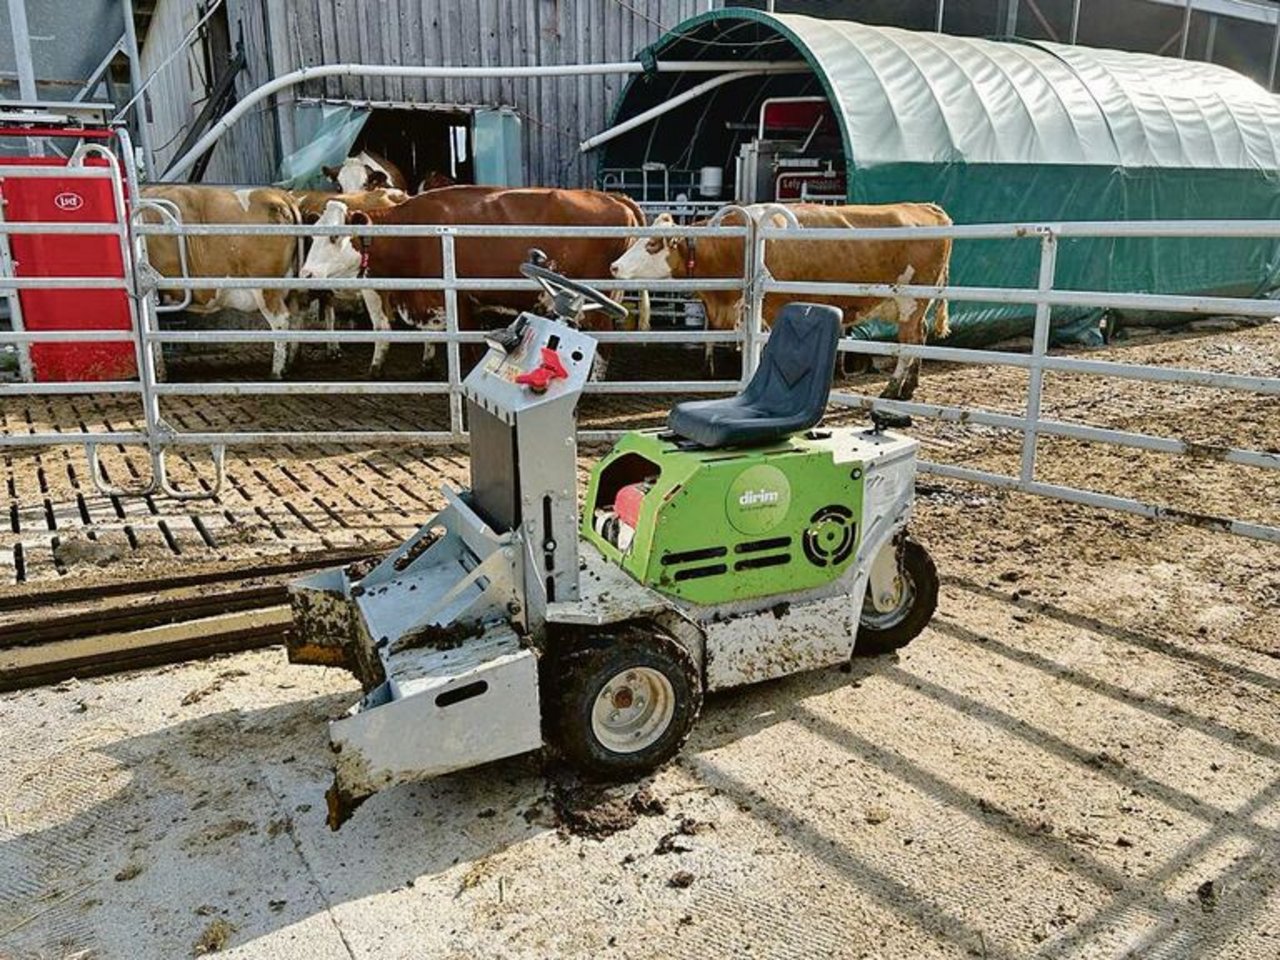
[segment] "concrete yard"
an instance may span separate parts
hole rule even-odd
[[[1151,522],[924,476],[913,532],[933,553],[945,580],[934,624],[903,652],[712,697],[679,760],[648,780],[593,798],[530,756],[376,795],[336,834],[325,826],[323,791],[330,781],[324,723],[355,700],[357,685],[341,672],[288,665],[280,648],[0,695],[0,956],[7,960],[151,960],[218,951],[235,958],[712,957],[1276,958],[1280,946],[1280,549],[1203,529]],[[1277,450],[1275,400],[1054,377],[1045,403],[1051,416]],[[1274,473],[1058,442],[1045,444],[1045,478],[1275,523]],[[1229,336],[1186,338],[1111,351],[1121,359],[1274,374],[1280,327]],[[1014,409],[1020,373],[929,368],[920,398]],[[920,425],[929,458],[1008,468],[1017,454],[1017,438],[972,427]],[[464,474],[457,460],[380,488],[402,490],[376,527],[379,539],[413,523],[432,474]],[[26,585],[147,573],[146,559],[173,572],[161,542],[135,564],[46,566]],[[186,509],[158,500],[145,523]],[[324,532],[322,511],[299,507]],[[337,509],[350,520],[361,496]],[[258,482],[285,483],[264,467]],[[85,497],[91,517],[103,498]]]
[[[600,841],[559,830],[548,781],[534,759],[519,759],[376,796],[337,834],[325,827],[323,791],[328,775],[323,720],[346,707],[356,689],[338,673],[286,665],[279,649],[3,697],[3,844],[0,848],[0,955],[10,958],[189,956],[209,931],[225,931],[229,957],[649,957],[1275,957],[1280,949],[1280,660],[1218,643],[1171,641],[1053,604],[1042,610],[983,585],[952,579],[934,627],[902,653],[713,698],[680,761],[659,773],[650,788],[666,809]],[[671,886],[681,870],[693,875],[687,889]]]

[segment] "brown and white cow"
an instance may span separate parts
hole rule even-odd
[[[388,159],[370,150],[363,150],[354,156],[349,157],[339,166],[322,166],[322,174],[337,184],[340,192],[351,193],[380,189],[395,189],[407,191],[409,187],[407,179],[399,168]]]
[[[633,228],[644,225],[644,215],[630,198],[589,190],[456,186],[421,194],[390,210],[345,213],[347,223],[389,225],[462,225],[615,226]],[[457,275],[461,278],[515,278],[532,245],[544,250],[555,269],[573,278],[596,279],[607,276],[611,263],[624,252],[626,238],[545,237],[511,238],[459,238],[455,245]],[[314,243],[303,269],[303,277],[343,277],[398,278],[442,276],[441,241],[433,237],[374,237],[340,238],[336,244]],[[375,329],[390,330],[392,316],[424,329],[443,329],[444,293],[432,290],[363,291]],[[525,289],[459,296],[459,329],[473,329],[472,310],[474,304],[520,311],[534,308],[539,294]],[[376,345],[370,374],[379,375],[385,362],[387,343]],[[325,216],[342,214],[341,204],[330,204]]]
[[[269,187],[236,189],[208,186],[163,184],[142,187],[143,199],[167,201],[175,205],[184,224],[295,225],[302,222],[298,206],[285,191]],[[188,276],[195,278],[269,277],[293,277],[301,261],[299,238],[286,236],[232,235],[228,236],[192,236],[186,238]],[[253,289],[193,289],[190,310],[206,314],[226,309],[260,313],[273,331],[288,331],[294,314],[288,290],[274,288]],[[148,236],[147,249],[149,263],[165,277],[181,278],[181,264],[177,239],[169,236]],[[274,343],[271,377],[280,380],[296,352],[297,344]],[[143,208],[142,220],[152,223],[163,222],[159,213]],[[164,291],[162,297],[169,301],[181,299],[181,291]]]
[[[853,232],[848,240],[769,240],[766,245],[766,265],[775,280],[790,282],[856,282],[899,285],[946,285],[952,244],[950,238],[891,241],[880,240],[860,241]],[[744,264],[743,239],[727,237],[637,239],[611,267],[612,275],[621,279],[741,278]],[[900,203],[885,205],[841,205],[798,204],[786,206],[802,228],[937,227],[953,223],[944,210],[931,203]],[[806,295],[801,298],[842,308],[846,327],[874,318],[898,324],[898,342],[923,345],[931,302],[904,296],[890,298]],[[708,328],[716,330],[735,330],[742,319],[743,299],[736,291],[705,291],[698,294],[706,309]],[[908,400],[918,384],[919,361],[900,358],[883,396]],[[766,325],[791,296],[772,293],[765,298],[763,314]],[[949,333],[946,301],[937,302],[935,335],[941,339]],[[776,226],[786,225],[783,217],[766,207],[747,212]],[[728,211],[719,223],[726,226],[742,225],[742,214]],[[652,225],[671,226],[674,220],[664,213]]]
[[[387,209],[405,202],[411,195],[405,191],[397,188],[379,188],[346,193],[333,191],[311,190],[289,190],[290,196],[298,206],[305,222],[314,222],[324,211],[328,203],[335,200],[343,202],[349,209],[364,211]]]
[[[335,225],[344,223],[347,211],[367,212],[388,209],[406,201],[410,195],[399,189],[380,188],[378,189],[345,193],[311,190],[290,190],[290,195],[298,205],[304,222],[308,224]],[[331,291],[318,290],[300,292],[300,299],[317,303],[317,314],[327,331],[332,332],[336,325],[336,309],[340,305],[346,308],[364,304],[360,291],[350,290]],[[336,243],[340,238],[329,237],[315,237],[308,240],[308,254],[311,245]],[[336,359],[342,353],[338,344],[330,342],[325,348],[329,359]],[[341,212],[325,213],[331,203],[336,203]]]

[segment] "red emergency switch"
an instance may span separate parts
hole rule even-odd
[[[518,375],[515,380],[516,384],[527,385],[535,393],[541,393],[545,392],[550,382],[556,379],[567,379],[568,372],[556,352],[549,347],[541,347],[541,366],[527,373]]]

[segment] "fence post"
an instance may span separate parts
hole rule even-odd
[[[445,314],[445,330],[450,339],[446,345],[447,370],[449,393],[450,431],[456,438],[460,438],[464,431],[462,408],[460,346],[456,338],[459,330],[458,319],[458,300],[456,264],[455,237],[451,230],[447,229],[441,234],[443,277],[447,285],[444,292]]]
[[[1051,226],[1041,229],[1040,260],[1033,341],[1021,461],[1020,484],[1024,488],[1033,483],[1034,479],[1044,371],[1043,362],[1048,350],[1052,308],[1046,296],[1053,290],[1056,267],[1058,237]]]
[[[744,238],[745,299],[742,320],[742,384],[746,384],[758,368],[763,331],[763,310],[764,292],[763,287],[767,273],[765,262],[766,241],[761,234],[760,226],[752,216],[745,217],[747,234]]]

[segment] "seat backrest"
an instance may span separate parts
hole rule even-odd
[[[753,407],[775,417],[804,417],[805,429],[819,422],[825,412],[831,387],[843,314],[838,307],[793,301],[785,305],[776,316],[758,368],[743,393],[743,399]]]

